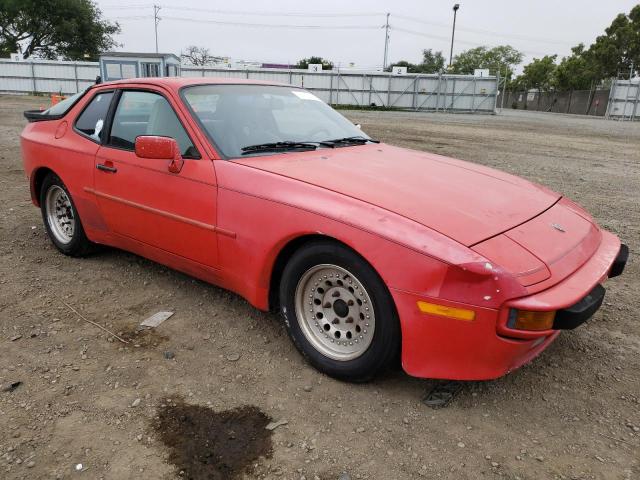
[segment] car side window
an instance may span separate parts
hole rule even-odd
[[[110,92],[98,93],[89,103],[84,109],[77,119],[75,125],[76,129],[96,141],[100,141],[100,134],[103,128],[104,124],[114,92]]]
[[[169,103],[162,95],[156,93],[144,91],[124,91],[121,96],[112,123],[108,144],[115,147],[123,149],[134,150],[136,137],[143,135],[154,135],[174,138],[178,143],[183,158],[200,158],[199,154]]]

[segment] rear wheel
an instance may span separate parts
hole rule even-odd
[[[328,375],[345,380],[360,382],[369,380],[395,358],[399,350],[400,340],[399,324],[394,304],[386,287],[374,269],[361,257],[345,246],[333,242],[322,241],[309,244],[296,252],[285,267],[280,288],[280,304],[289,334],[296,346],[312,365]]]
[[[43,220],[47,233],[55,247],[64,254],[71,256],[82,256],[90,253],[92,245],[86,236],[70,194],[61,179],[56,174],[48,174],[43,181],[40,193],[40,203]]]

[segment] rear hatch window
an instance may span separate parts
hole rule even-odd
[[[43,111],[37,110],[29,110],[24,112],[25,118],[31,122],[60,119],[65,115],[86,92],[86,89],[85,91],[77,93],[63,100],[49,108]]]

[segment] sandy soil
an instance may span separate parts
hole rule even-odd
[[[640,321],[635,311],[640,299],[640,125],[540,113],[506,112],[503,116],[346,112],[371,135],[393,144],[450,155],[513,172],[557,189],[585,206],[603,226],[621,236],[633,254],[625,275],[609,283],[606,304],[588,324],[565,334],[534,362],[498,381],[467,383],[447,408],[432,410],[420,401],[435,383],[392,371],[368,385],[349,385],[327,378],[306,365],[290,343],[277,316],[256,311],[241,298],[128,253],[108,249],[86,259],[70,259],[56,252],[46,237],[38,210],[31,205],[20,159],[18,135],[24,124],[20,111],[42,105],[42,98],[0,98],[0,381],[0,477],[6,479],[75,478],[97,479],[244,478],[328,479],[491,478],[526,479],[640,479]],[[154,332],[135,335],[138,322],[161,309],[176,313]],[[87,318],[133,340],[126,345],[79,318],[67,304]],[[213,469],[189,469],[194,460],[210,462]],[[263,428],[267,422],[287,420],[272,431]]]

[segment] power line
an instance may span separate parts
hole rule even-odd
[[[547,38],[530,37],[517,34],[501,33],[493,31],[474,28],[462,27],[458,27],[457,30],[505,38],[510,38],[528,41],[553,44],[564,45],[571,42],[556,40],[551,40]],[[394,14],[393,16],[396,18],[416,23],[440,27],[448,29],[451,27],[447,24],[429,21],[423,19],[415,18]]]
[[[387,13],[381,12],[324,13],[298,12],[250,11],[231,10],[165,5],[159,5],[162,9],[229,15],[283,17],[324,18],[361,18],[384,17]],[[457,30],[481,35],[532,42],[565,46],[572,42],[507,33],[475,28],[463,27],[458,27]],[[448,29],[451,27],[447,24],[428,20],[422,18],[411,17],[399,14],[391,13],[391,17],[414,23]],[[135,4],[133,5],[108,5],[101,7],[107,9],[134,9],[153,8],[154,4]],[[246,22],[226,22],[230,24],[240,24]],[[203,22],[206,20],[194,19]],[[409,33],[418,33],[414,31],[409,32],[405,29]],[[470,44],[478,42],[466,42]],[[260,24],[261,27],[267,24]]]
[[[346,13],[327,13],[295,12],[252,11],[245,11],[227,10],[177,6],[163,5],[164,9],[171,10],[190,11],[230,15],[257,16],[296,17],[311,17],[315,18],[320,17],[328,18],[349,17],[373,17],[385,15],[384,13],[370,12]]]
[[[435,35],[404,28],[392,25],[391,27],[392,31],[397,31],[427,38],[445,41],[449,43],[449,37],[445,36]],[[470,44],[477,45],[477,42],[468,42],[461,40],[457,43],[466,43]]]
[[[429,34],[413,30],[407,29],[400,27],[392,27],[392,31],[398,31],[426,38],[435,39],[444,41],[448,42],[449,38],[448,37]],[[537,52],[520,50],[524,53],[528,55],[547,55],[550,53]],[[467,41],[463,40],[457,40],[457,43],[460,43],[469,45],[478,46],[478,42]]]
[[[339,18],[342,17],[360,18],[365,17],[379,17],[385,15],[385,13],[369,12],[341,13],[324,13],[302,12],[289,12],[257,11],[255,10],[249,11],[228,10],[165,5],[161,4],[159,6],[166,10],[173,10],[220,14],[225,15],[260,16],[285,17]],[[101,6],[105,9],[134,9],[151,8],[154,4],[139,4],[137,5],[111,5]]]
[[[155,17],[152,15],[140,15],[136,16],[130,16],[122,17],[118,16],[114,17],[110,17],[111,20],[139,20],[148,19],[152,19]]]
[[[342,29],[346,30],[355,29],[379,29],[384,27],[371,25],[316,25],[308,24],[304,25],[294,24],[276,24],[260,23],[238,22],[234,22],[215,20],[202,19],[168,16],[164,16],[163,19],[169,20],[189,22],[232,26],[247,27],[272,28],[314,29]]]
[[[162,20],[170,20],[197,23],[214,24],[226,26],[269,28],[315,29],[317,30],[326,29],[347,30],[351,29],[364,30],[373,30],[384,29],[385,25],[378,26],[372,25],[315,25],[307,24],[303,25],[295,24],[273,24],[261,23],[239,22],[233,22],[218,20],[198,19],[194,18],[167,16],[163,16]],[[389,30],[406,33],[421,37],[448,42],[449,38],[445,36],[425,33],[389,24]],[[155,15],[140,15],[138,16],[116,17],[111,18],[115,20],[137,20],[154,19]],[[478,42],[458,40],[458,43],[477,46]],[[545,55],[549,53],[525,51],[526,54],[541,55]]]
[[[102,9],[121,10],[138,9],[149,8],[153,7],[153,4],[135,4],[131,5],[103,5],[98,7]]]
[[[385,48],[384,65],[386,65],[389,46],[389,32],[395,31],[430,39],[448,42],[450,38],[443,36],[414,30],[390,24],[388,19],[390,15],[399,19],[427,25],[435,25],[448,28],[448,25],[399,15],[366,12],[361,14],[349,13],[342,13],[315,14],[312,16],[329,18],[340,17],[373,17],[381,15],[386,15],[387,23],[383,25],[328,25],[306,24],[259,23],[251,22],[218,20],[173,16],[162,16],[163,20],[248,28],[266,28],[312,30],[372,30],[385,29]],[[154,19],[156,51],[158,50],[158,25],[161,19],[158,15],[160,9],[174,10],[178,9],[188,11],[214,13],[226,15],[250,15],[296,17],[308,17],[312,14],[297,12],[278,13],[272,12],[246,12],[200,8],[163,6],[155,4],[137,4],[120,6],[104,7],[124,10],[134,9],[153,8],[153,15],[138,15],[122,17],[111,17],[117,20],[139,20]],[[500,34],[486,30],[461,28],[464,31],[477,32],[484,35],[502,36]],[[532,37],[528,37],[512,35],[510,38],[534,41],[539,41]],[[458,43],[477,46],[477,41],[458,40]],[[528,55],[546,55],[549,53],[522,51]],[[545,43],[554,43],[566,45],[567,42],[559,42],[548,40]]]

